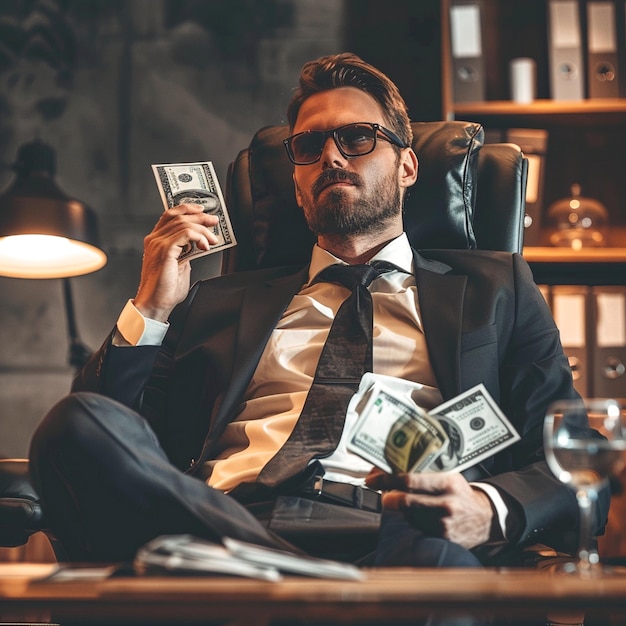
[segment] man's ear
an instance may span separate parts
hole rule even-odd
[[[399,182],[401,187],[410,187],[415,183],[418,177],[418,160],[416,155],[412,148],[407,148],[402,150],[400,157],[399,176]]]
[[[292,179],[294,184],[294,189],[296,201],[298,206],[301,208],[302,206],[301,194],[298,186],[295,179],[295,171],[292,175]]]

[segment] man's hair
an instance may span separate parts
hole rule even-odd
[[[299,84],[287,108],[287,116],[290,128],[294,128],[300,108],[306,99],[317,93],[341,87],[354,87],[371,95],[381,106],[387,122],[398,136],[410,146],[412,139],[412,131],[407,106],[395,84],[382,72],[364,61],[356,55],[349,53],[343,53],[323,57],[305,64],[300,73]]]

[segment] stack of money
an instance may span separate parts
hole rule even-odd
[[[476,386],[429,411],[418,406],[407,392],[411,388],[407,381],[368,373],[364,378],[351,406],[359,414],[346,448],[386,472],[463,471],[519,440],[520,436],[482,384]]]
[[[192,241],[181,253],[179,261],[188,260],[217,252],[236,245],[236,241],[221,189],[212,162],[197,162],[193,163],[161,164],[151,165],[165,210],[169,209],[175,206],[188,203],[204,205],[204,211],[218,216],[219,222],[214,228],[214,233],[218,238],[218,242],[210,246],[209,250],[199,250]]]

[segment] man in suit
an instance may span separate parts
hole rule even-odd
[[[292,136],[287,143],[297,200],[318,240],[306,269],[282,268],[227,275],[198,283],[189,290],[190,266],[177,258],[189,242],[208,250],[217,218],[191,203],[166,211],[147,238],[139,289],[122,313],[113,332],[76,379],[72,393],[53,408],[34,434],[30,453],[34,480],[50,523],[72,559],[99,560],[129,559],[140,545],[159,534],[190,533],[217,541],[224,536],[358,562],[391,565],[478,565],[496,558],[517,563],[523,547],[575,530],[577,509],[573,492],[553,478],[543,459],[541,424],[549,401],[577,397],[553,320],[521,256],[494,252],[447,250],[430,251],[427,258],[411,248],[402,228],[403,195],[417,180],[418,168],[406,106],[392,81],[353,54],[326,57],[305,65],[288,113]],[[344,438],[328,454],[300,453],[306,469],[293,470],[277,460],[297,422],[313,383],[315,368],[334,317],[349,291],[341,285],[317,279],[327,265],[364,265],[378,261],[393,262],[393,269],[372,281],[370,288],[374,313],[373,372],[422,384],[416,401],[428,409],[482,382],[521,435],[521,441],[465,473],[382,474],[346,450]],[[281,480],[265,480],[272,464],[282,472]],[[599,502],[599,520],[605,520],[608,504]]]

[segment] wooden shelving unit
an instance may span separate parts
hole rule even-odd
[[[626,248],[590,248],[579,250],[564,248],[538,247],[524,247],[523,255],[532,269],[535,280],[538,284],[555,285],[626,285]]]
[[[561,116],[567,114],[583,114],[588,115],[614,113],[622,115],[626,114],[626,99],[588,99],[576,101],[559,101],[544,99],[546,100],[537,100],[528,104],[519,104],[508,100],[467,103],[455,103],[452,107],[455,116],[476,113],[499,115],[527,115],[531,116],[542,115]]]
[[[456,103],[451,106],[453,118],[482,122],[483,125],[499,127],[526,126],[530,127],[543,126],[569,126],[574,125],[588,127],[622,125],[626,124],[626,99],[589,100],[577,101],[537,100],[524,106],[510,101],[494,101],[470,103]]]
[[[451,57],[449,11],[452,0],[441,0],[442,89],[443,118],[479,122],[489,131],[513,128],[542,129],[548,131],[548,150],[544,162],[544,182],[542,210],[544,220],[551,203],[568,196],[572,183],[582,184],[582,195],[598,200],[606,206],[609,213],[608,248],[575,250],[563,248],[526,247],[523,254],[534,270],[537,282],[591,285],[626,284],[626,201],[622,190],[626,164],[626,99],[587,99],[572,101],[557,101],[549,98],[547,34],[547,0],[527,0],[524,9],[509,4],[509,0],[481,0],[483,15],[483,29],[489,33],[485,62],[487,100],[482,102],[455,102],[453,91],[453,66]],[[537,61],[539,99],[524,105],[491,96],[506,95],[508,88],[508,61],[517,56],[530,56]]]
[[[575,250],[567,248],[547,247],[533,247],[524,247],[523,255],[529,263],[546,263],[550,262],[559,263],[626,263],[626,248],[588,248],[579,250]]]

